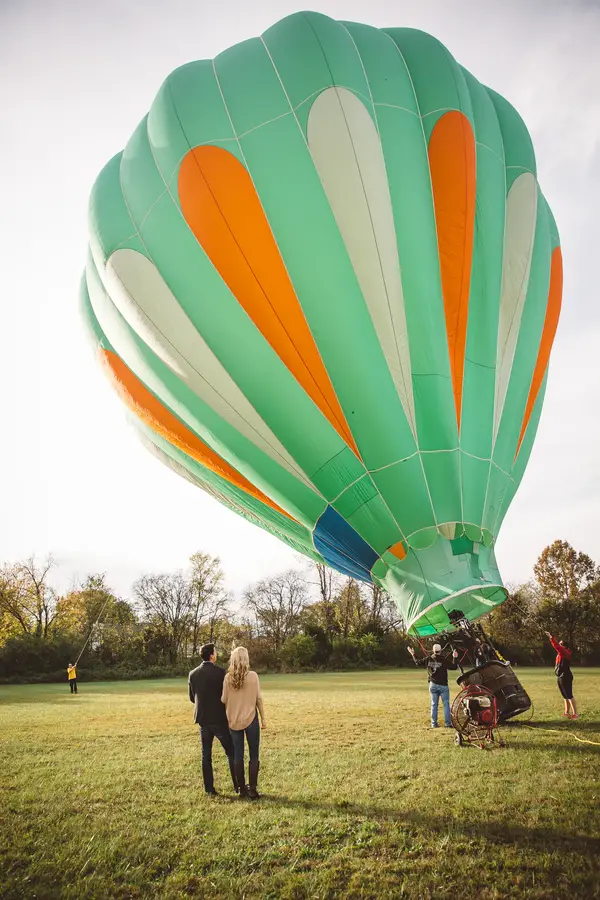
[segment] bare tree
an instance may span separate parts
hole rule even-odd
[[[40,565],[33,556],[26,561],[4,568],[0,573],[0,611],[10,617],[24,632],[42,639],[47,637],[56,613],[57,596],[55,591],[49,584],[49,574],[55,563],[51,557]]]
[[[159,627],[165,636],[171,663],[175,663],[181,654],[193,621],[195,605],[195,598],[190,582],[182,572],[171,574],[147,575],[138,580],[134,586],[134,592],[140,603],[147,619]]]
[[[275,652],[279,650],[287,638],[298,632],[299,618],[307,603],[308,598],[306,584],[300,572],[296,570],[290,570],[270,578],[262,580],[245,592],[245,603],[256,619],[258,631],[264,635]]]
[[[336,606],[335,597],[340,587],[340,575],[323,563],[314,563],[314,569],[317,575],[320,600],[311,606],[312,616],[325,631],[330,639],[339,629],[336,614]]]
[[[192,652],[194,656],[198,654],[200,634],[203,624],[209,627],[209,640],[213,642],[215,626],[218,621],[227,611],[228,597],[224,588],[224,576],[219,558],[202,552],[197,552],[190,557],[192,569],[190,584],[193,596],[192,627]]]
[[[404,620],[398,612],[396,604],[390,596],[379,584],[371,583],[366,591],[367,617],[365,630],[382,634],[392,631],[405,631]]]

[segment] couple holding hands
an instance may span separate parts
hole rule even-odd
[[[217,795],[214,785],[212,762],[212,749],[215,736],[219,740],[228,758],[234,791],[242,798],[258,800],[260,795],[257,790],[259,767],[260,728],[266,728],[265,716],[258,675],[250,669],[248,651],[243,647],[237,647],[232,651],[227,672],[216,664],[217,655],[214,643],[208,643],[201,648],[202,664],[189,673],[188,684],[190,701],[194,704],[194,721],[200,728],[202,751],[202,770],[205,790],[208,795]],[[249,754],[248,784],[246,784],[244,759],[245,751],[245,738],[248,744]]]

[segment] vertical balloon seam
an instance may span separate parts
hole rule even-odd
[[[500,264],[500,275],[504,249],[505,231],[506,173],[502,137],[495,108],[487,90],[471,73],[460,67],[471,101],[475,137],[477,176],[472,279],[479,275],[479,281],[471,283],[471,292],[475,286],[480,292],[474,300],[480,299],[478,304],[470,298],[465,351],[465,380],[463,384],[463,394],[467,386],[467,377],[472,388],[480,380],[475,367],[468,377],[466,367],[470,347],[473,353],[473,341],[483,326],[487,339],[493,333],[497,339],[501,284],[495,290],[486,275],[491,253],[495,265]],[[459,445],[461,449],[461,491],[464,487],[463,474],[466,460],[472,458],[487,463],[480,470],[476,495],[469,498],[469,515],[463,514],[463,519],[476,521],[465,521],[465,530],[470,526],[478,531],[480,542],[486,543],[486,536],[482,525],[490,470],[493,412],[488,428],[485,424],[485,433],[489,439],[490,448],[487,455],[466,450],[464,446],[464,427],[459,434]],[[490,201],[489,190],[491,186],[488,170],[488,159],[492,159],[501,167],[494,176],[494,185],[501,176],[502,182],[502,232],[495,234],[492,243],[485,238],[489,224],[485,217]],[[481,314],[484,310],[493,311],[492,319],[496,319],[495,327],[487,316],[482,321]],[[485,360],[488,369],[495,371],[496,356],[494,352],[493,364],[488,356]],[[495,392],[495,376],[485,393],[491,388],[491,398],[493,403]],[[474,422],[471,415],[460,422],[462,427],[466,422],[473,428]],[[471,363],[476,367],[485,362],[480,359],[470,359]],[[478,403],[483,398],[478,394]]]
[[[521,320],[527,292],[524,286],[526,280],[528,286],[535,241],[535,233],[537,218],[537,204],[538,190],[537,180],[530,170],[526,170],[511,183],[506,195],[505,202],[506,213],[505,219],[502,278],[497,342],[498,346],[496,364],[496,380],[494,406],[494,428],[486,490],[482,512],[481,526],[483,530],[487,510],[492,468],[494,467],[504,474],[508,474],[496,464],[493,458],[495,446],[513,365]],[[519,180],[528,174],[532,177],[535,194],[534,214],[532,218],[526,263],[506,338],[505,347],[500,361],[500,353],[502,302],[507,287],[505,280],[507,257],[512,252],[508,240],[511,236],[509,217],[509,199],[513,197],[511,208],[516,206],[522,192],[521,186],[531,183]],[[509,340],[515,316],[518,312],[519,324],[514,337],[514,345],[509,369],[503,374],[502,369],[506,354],[506,344]],[[499,120],[501,138],[504,146],[504,134]],[[505,389],[499,382],[500,376],[504,377]],[[499,401],[500,393],[504,394],[501,403]],[[519,238],[517,231],[513,242]],[[514,213],[510,221],[515,222]],[[519,189],[513,190],[517,184]],[[517,220],[518,225],[523,224]]]
[[[334,397],[342,418],[341,423],[346,426],[347,432],[347,438],[344,433],[339,435],[347,442],[350,448],[357,456],[360,461],[361,457],[338,399],[317,346],[297,296],[285,262],[277,244],[277,242],[269,223],[258,193],[254,184],[251,173],[229,110],[216,69],[214,58],[212,62],[215,79],[221,95],[222,101],[231,125],[232,130],[236,138],[240,152],[242,156],[244,165],[243,166],[252,185],[253,190],[258,202],[259,206],[272,238],[273,243],[282,266],[285,273],[285,277],[289,283],[301,314],[304,319],[307,330],[315,347],[316,352]],[[268,53],[264,40],[260,38],[264,46]],[[270,54],[268,54],[272,64],[274,64]],[[289,98],[286,92],[286,97],[289,104]],[[291,336],[289,338],[293,344]]]
[[[363,101],[350,89],[335,85],[323,90],[312,104],[309,112],[307,144],[310,154],[342,239],[375,331],[380,348],[411,431],[415,438],[414,400],[410,378],[407,383],[405,369],[410,370],[410,356],[401,351],[388,283],[396,273],[390,271],[390,260],[384,263],[382,251],[379,245],[378,232],[384,225],[382,219],[389,216],[395,237],[395,226],[383,153],[376,114],[370,115]],[[377,270],[380,277],[380,289],[365,282],[365,273],[359,264],[364,257],[357,257],[356,244],[358,233],[356,216],[350,219],[344,206],[340,169],[336,165],[331,146],[333,131],[325,141],[324,126],[334,121],[321,106],[332,96],[345,124],[344,134],[351,148],[355,165],[354,172],[360,181],[361,194],[369,219],[364,231],[371,238],[377,258]],[[370,187],[366,183],[362,166],[362,154],[356,149],[355,136],[349,120],[353,104],[356,112],[360,109],[368,119],[381,157],[376,163],[371,159]],[[404,331],[407,335],[399,259],[395,242],[395,261],[397,265],[399,300],[396,311],[404,323]],[[403,387],[398,386],[397,377],[393,374],[389,348],[384,345],[385,334],[390,331],[392,335],[395,348],[395,363],[400,372]],[[374,197],[374,172],[384,175],[386,197]],[[384,293],[387,315],[384,323],[375,304],[382,287]],[[352,175],[346,174],[347,191],[354,191],[357,187],[351,183]],[[384,201],[378,208],[372,209],[373,199]],[[372,253],[363,255],[372,260]],[[375,143],[369,148],[374,151]],[[321,133],[320,141],[315,139]],[[311,140],[311,132],[316,136]]]
[[[433,133],[440,121],[448,116],[455,117],[460,117],[460,121],[466,120],[470,128],[473,149],[476,153],[472,124],[470,120],[462,109],[453,107],[442,107],[429,111],[426,116],[442,113],[432,132],[428,145],[423,124],[424,116],[421,111],[418,95],[409,67],[400,48],[394,38],[388,34],[403,61],[412,86],[416,104],[422,124],[424,140],[428,158],[431,192],[438,250],[438,260],[447,336],[446,341],[451,377],[453,382],[454,360],[448,335],[448,323],[446,303],[447,299],[447,285],[444,278],[442,252],[440,244],[440,232],[439,209],[436,203],[436,181],[432,165],[432,160],[430,150]],[[457,414],[457,451],[458,489],[460,501],[460,522],[438,523],[437,513],[433,510],[438,533],[443,535],[443,527],[448,526],[458,526],[462,534],[465,527],[464,502],[462,480],[462,459],[460,443],[460,420]],[[462,385],[458,404],[457,393],[455,388],[455,408],[458,414],[462,398]],[[475,199],[473,196],[472,203],[473,219],[470,231],[474,232]],[[443,48],[450,60],[453,67],[457,66],[456,62],[447,49]],[[460,94],[456,74],[453,68],[452,75],[458,94]],[[466,348],[466,318],[465,320],[464,348]],[[472,235],[471,233],[471,266],[473,256]],[[464,373],[464,349],[462,355],[462,368]],[[470,267],[468,277],[470,284],[471,272]],[[467,312],[469,296],[467,292]],[[466,153],[466,145],[463,141],[463,146]],[[465,84],[467,91],[469,86]],[[460,96],[458,99],[460,107]],[[473,110],[469,107],[471,114]]]
[[[298,128],[305,142],[310,153],[307,140],[293,106],[275,62],[263,37],[261,37],[266,51],[283,90]],[[367,469],[366,472],[370,479],[374,487],[395,524],[404,541],[406,540],[404,532],[372,477],[372,473]],[[335,87],[335,80],[325,53],[315,32],[315,37],[319,45],[330,74],[333,86]],[[428,493],[429,489],[426,480],[423,468],[423,474]],[[429,495],[432,508],[432,512],[435,519],[435,513],[433,509],[433,504]],[[311,29],[314,34],[314,29],[311,23],[309,22]],[[422,469],[423,467],[422,460],[419,458]]]
[[[410,347],[408,347],[408,363],[410,387],[407,386],[403,363],[403,355],[400,351],[398,337],[392,312],[387,280],[378,240],[368,192],[364,180],[363,173],[355,146],[352,131],[349,124],[343,102],[339,92],[344,91],[354,94],[352,89],[337,84],[322,45],[313,27],[313,32],[320,46],[332,80],[332,88],[335,92],[342,115],[346,123],[348,138],[353,149],[356,166],[361,182],[366,206],[369,214],[372,235],[376,250],[382,282],[385,293],[389,316],[389,322],[392,332],[402,379],[404,386],[404,392],[408,409],[404,408],[405,402],[401,394],[400,399],[410,427],[416,440],[416,423],[414,411],[414,397],[412,387],[412,374],[410,362]],[[369,116],[377,133],[383,169],[387,173],[376,108],[368,75],[361,55],[354,39],[344,22],[337,23],[346,33],[352,44],[361,67],[369,94],[369,100],[373,114]],[[402,290],[401,271],[396,240],[396,255],[400,284],[401,299],[400,312],[406,326],[404,298]],[[395,224],[388,185],[388,195],[395,237]],[[357,276],[355,261],[347,248],[353,268]],[[364,298],[373,321],[373,317],[366,295]],[[373,322],[381,346],[381,339],[375,321]],[[358,101],[366,109],[364,102],[361,97]],[[313,153],[308,140],[309,150],[314,161]],[[382,351],[387,360],[387,356],[382,345]],[[311,108],[311,113],[317,101],[316,99]],[[323,91],[319,96],[320,97],[327,91]],[[342,232],[345,245],[346,240]],[[317,167],[317,173],[321,176]],[[328,192],[323,183],[326,193]]]
[[[482,85],[492,104],[493,112],[498,126],[500,142],[502,147],[502,155],[501,160],[503,169],[505,189],[504,194],[504,221],[502,255],[502,267],[504,263],[506,251],[507,229],[507,220],[506,209],[509,190],[507,184],[506,148],[504,135],[492,93],[487,86]],[[489,459],[485,493],[481,510],[481,520],[479,526],[484,534],[487,530],[484,526],[492,467],[495,427],[494,423],[496,400],[496,386],[494,386],[494,416],[492,422],[492,439]],[[499,321],[502,296],[502,279],[500,285],[500,296],[498,300],[498,334],[499,336],[500,321]],[[496,353],[495,372],[495,381],[498,377],[497,364],[497,355]],[[492,532],[490,546],[494,545],[496,537]]]
[[[403,53],[391,34],[384,30],[382,30],[395,49],[403,64],[412,89],[422,134],[425,153],[427,153],[427,142],[419,100],[410,70]],[[418,455],[425,485],[429,499],[435,526],[436,528],[438,525],[435,508],[423,462],[422,456],[422,452],[419,445],[418,431],[416,437]],[[429,175],[431,195],[433,198],[433,186],[431,180],[431,172],[428,168]],[[435,221],[435,207],[433,213]]]
[[[152,430],[163,434],[168,441],[181,449],[193,458],[249,494],[289,518],[294,518],[264,494],[206,444],[186,426],[150,391],[144,385],[116,353],[101,349],[101,359],[108,368],[108,372],[121,399],[141,421],[145,421]]]
[[[459,525],[461,533],[464,532],[464,503],[462,481],[462,458],[460,450],[460,415],[464,374],[464,358],[466,347],[466,334],[467,318],[465,314],[463,348],[461,364],[461,376],[460,395],[457,389],[455,375],[456,359],[451,345],[448,310],[448,285],[447,268],[444,264],[442,232],[455,230],[451,220],[449,229],[442,228],[444,207],[439,205],[439,188],[445,182],[443,169],[441,183],[437,178],[438,164],[437,153],[435,159],[431,148],[435,132],[437,141],[438,126],[443,122],[443,127],[457,116],[464,132],[463,120],[468,121],[472,138],[473,129],[462,109],[445,107],[429,111],[426,116],[442,113],[434,125],[428,141],[427,140],[418,96],[409,67],[400,51],[409,75],[421,121],[427,157],[436,240],[438,264],[446,334],[446,342],[451,380],[453,384],[454,401],[457,425],[457,452],[458,486],[461,510],[459,523],[450,522],[438,523],[432,496],[432,504],[437,533],[445,537],[442,529],[446,526]],[[473,201],[473,220],[471,228],[471,264],[469,268],[469,288],[471,277],[475,206]],[[447,155],[442,151],[440,165],[447,161]],[[469,292],[467,292],[465,313],[468,314]],[[458,84],[453,71],[453,79],[458,93]],[[444,48],[454,65],[455,61],[449,52]],[[465,187],[468,194],[468,181],[465,177]],[[468,198],[466,204],[466,217],[468,217]],[[463,145],[466,161],[466,146],[463,140]],[[465,273],[461,270],[461,279]]]
[[[546,312],[536,363],[531,383],[515,456],[515,460],[518,455],[545,373],[547,369],[559,321],[562,298],[562,257],[560,247],[556,246],[552,252],[551,259],[551,271]]]
[[[514,305],[501,350],[501,318],[499,324],[497,368],[497,388],[494,415],[494,446],[497,438],[513,366],[514,360],[531,271],[531,265],[535,244],[539,188],[535,176],[528,172],[523,172],[510,186],[506,199],[506,224],[503,273],[503,281],[500,312],[502,315],[502,299],[505,298],[505,308],[509,310],[505,291],[509,291],[508,276],[509,261],[506,255],[519,249],[518,241],[524,236],[518,233],[517,228],[523,225],[523,217],[529,210],[522,211],[517,205],[521,201],[521,195],[531,184],[534,194],[534,201],[529,204],[531,211],[530,220],[524,223],[530,227],[525,237],[528,241],[527,254],[524,268],[518,283],[518,292],[514,300]],[[521,215],[515,221],[514,214],[509,222],[509,206]],[[513,237],[514,244],[507,247],[506,241],[507,236]],[[513,228],[509,236],[509,226],[512,221]],[[526,196],[525,202],[532,199]]]
[[[499,459],[502,464],[497,466],[498,470],[508,469],[512,481],[518,447],[519,429],[524,421],[527,405],[528,394],[535,372],[535,365],[544,332],[544,323],[550,291],[552,252],[547,211],[548,207],[536,181],[536,205],[535,228],[521,317],[506,389],[506,397],[496,440],[493,451],[494,460]],[[503,493],[510,488],[506,482]],[[504,506],[501,499],[499,510]]]

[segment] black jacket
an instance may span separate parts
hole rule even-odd
[[[448,669],[457,670],[457,663],[449,658],[440,655],[438,656],[431,656],[415,661],[418,666],[427,666],[428,682],[441,686],[448,686]]]
[[[194,723],[202,726],[228,729],[225,707],[221,700],[225,670],[207,660],[189,673],[188,684],[190,701],[194,703]]]

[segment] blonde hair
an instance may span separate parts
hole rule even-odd
[[[234,690],[238,690],[242,688],[247,674],[249,670],[249,654],[245,647],[240,646],[235,648],[231,653],[228,670],[228,676],[231,686]]]

